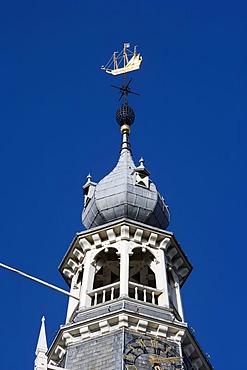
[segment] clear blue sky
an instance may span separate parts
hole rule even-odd
[[[82,230],[81,215],[83,200],[81,188],[89,171],[93,176],[93,180],[98,181],[114,167],[117,160],[120,141],[119,128],[115,121],[118,93],[108,85],[122,83],[121,77],[112,77],[100,70],[100,66],[106,63],[112,52],[121,49],[124,42],[137,45],[144,58],[141,70],[132,74],[132,88],[142,96],[130,96],[130,102],[136,113],[136,121],[131,132],[131,142],[135,162],[143,155],[152,178],[169,205],[172,219],[168,229],[174,233],[195,268],[182,290],[186,321],[192,326],[203,349],[211,355],[211,360],[216,370],[231,370],[245,367],[246,327],[246,309],[244,303],[246,292],[246,227],[247,147],[246,143],[247,27],[246,17],[247,6],[245,1],[189,1],[180,0],[92,1],[18,1],[0,1],[0,121],[1,125],[0,148],[1,173],[0,190],[0,261],[66,288],[57,268],[76,232]],[[10,370],[33,369],[34,354],[42,315],[46,316],[47,332],[49,344],[65,317],[67,297],[4,270],[0,269],[1,306],[0,368]]]

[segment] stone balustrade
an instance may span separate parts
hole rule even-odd
[[[155,288],[146,286],[133,282],[129,282],[129,297],[147,303],[158,305],[158,298],[162,293],[162,291]],[[93,290],[87,293],[91,300],[91,306],[95,306],[99,304],[119,298],[120,282],[115,282],[117,283],[110,284]]]

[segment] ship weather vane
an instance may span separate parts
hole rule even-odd
[[[142,61],[142,56],[137,51],[137,47],[135,46],[133,51],[130,50],[130,43],[124,43],[124,48],[120,53],[114,52],[112,56],[106,65],[100,68],[108,73],[114,75],[124,74],[124,83],[121,87],[114,85],[110,85],[119,90],[121,94],[119,100],[124,98],[124,104],[128,103],[127,102],[127,95],[129,94],[140,95],[137,93],[132,91],[129,87],[130,84],[132,80],[131,78],[127,84],[126,79],[126,73],[139,69]]]

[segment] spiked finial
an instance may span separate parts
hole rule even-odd
[[[89,173],[87,177],[87,183],[90,183],[92,178],[91,174]]]
[[[142,156],[139,161],[140,165],[140,167],[143,167],[144,169],[144,159]]]

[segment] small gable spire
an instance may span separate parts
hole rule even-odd
[[[47,358],[46,353],[48,349],[47,344],[46,334],[45,325],[45,318],[43,315],[41,322],[41,326],[38,341],[35,353],[36,354],[35,365],[34,370],[46,370],[47,368]]]

